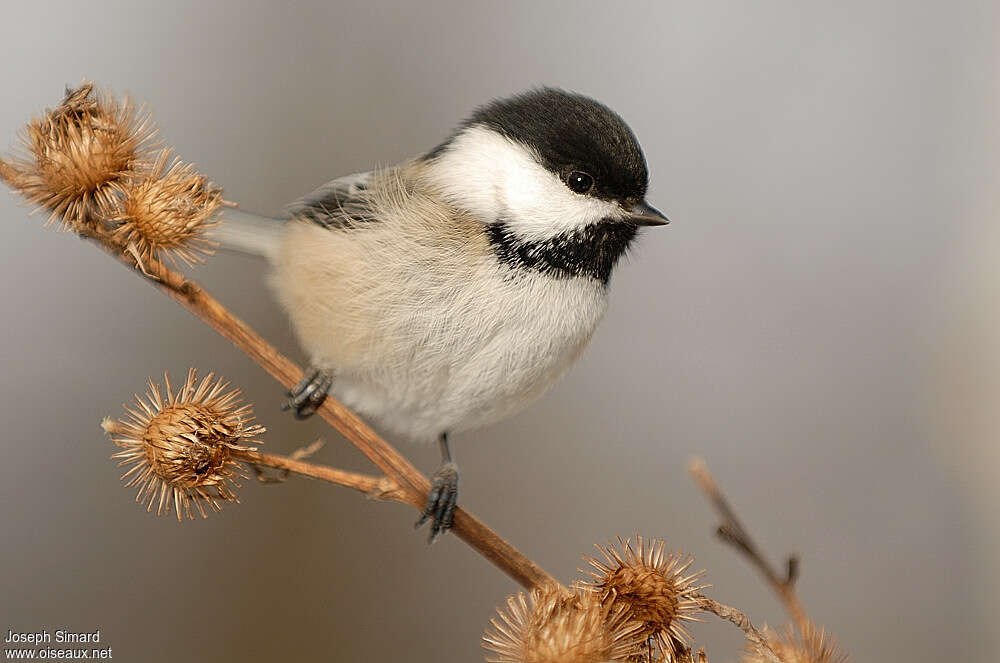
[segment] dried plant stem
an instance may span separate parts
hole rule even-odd
[[[83,236],[96,242],[110,254],[150,282],[227,339],[287,388],[294,386],[302,377],[302,370],[196,283],[151,257],[140,264],[124,244],[102,230],[82,230]],[[393,487],[389,491],[390,499],[422,509],[430,486],[429,482],[406,458],[379,436],[354,413],[333,398],[327,398],[317,413],[367,456],[392,481]],[[472,515],[460,507],[456,510],[453,531],[461,539],[524,587],[529,588],[548,582],[556,582],[546,572]],[[312,472],[321,472],[307,463],[285,459],[283,469],[313,476]],[[325,476],[317,476],[343,485],[352,480],[350,473],[331,474],[332,468],[324,468]],[[358,486],[379,487],[371,486],[354,474]],[[260,455],[273,460],[279,457]]]
[[[140,275],[224,337],[288,389],[299,383],[304,372],[194,281],[164,265],[162,255],[190,262],[214,246],[201,235],[223,202],[220,190],[186,165],[167,166],[171,152],[165,148],[153,162],[148,140],[152,134],[144,119],[136,120],[130,105],[91,99],[91,83],[69,92],[62,105],[29,125],[24,145],[27,159],[0,160],[0,178],[65,224]],[[246,464],[266,483],[281,482],[291,472],[353,489],[372,498],[398,502],[422,510],[431,484],[410,462],[340,402],[328,397],[316,411],[373,462],[383,475],[369,475],[311,463],[305,459],[323,444],[318,441],[287,456],[262,453],[252,446],[264,428],[254,424],[250,405],[240,404],[238,390],[223,394],[227,385],[209,375],[197,384],[193,368],[181,389],[174,392],[165,374],[166,399],[153,382],[124,420],[105,419],[101,425],[122,450],[114,455],[130,468],[123,477],[139,487],[138,499],[151,508],[158,497],[157,513],[173,510],[192,516],[192,503],[204,517],[206,505],[219,510],[219,501],[235,501],[235,477],[248,478]],[[663,556],[663,542],[648,549],[639,537],[637,554],[626,541],[622,554],[606,553],[608,564],[596,563],[598,588],[634,597],[612,609],[605,597],[589,590],[567,603],[566,590],[542,569],[460,506],[454,513],[453,533],[527,589],[555,588],[554,601],[545,610],[570,608],[568,617],[555,625],[570,628],[543,633],[543,653],[551,653],[553,642],[578,660],[636,659],[633,654],[653,655],[650,636],[656,633],[665,659],[694,662],[682,621],[693,620],[696,610],[710,612],[740,628],[764,661],[782,663],[769,644],[744,613],[704,596],[695,584],[701,574],[685,574],[690,562],[673,555]],[[761,555],[702,463],[697,461],[690,471],[724,520],[718,534],[747,555],[783,599],[804,638],[813,632],[794,591],[798,560],[789,558],[787,577],[781,578]],[[504,660],[522,660],[523,639],[506,640],[498,635],[489,640]],[[594,603],[584,622],[578,620],[584,594]],[[505,637],[521,621],[512,614],[505,627],[493,622]],[[637,576],[629,580],[607,574],[624,570]],[[621,627],[620,638],[604,638]],[[279,470],[277,477],[263,471],[263,467]],[[589,637],[594,631],[604,634],[596,641]],[[704,663],[705,653],[699,649],[697,661]]]
[[[722,619],[735,625],[743,631],[747,639],[751,642],[773,663],[783,663],[773,650],[762,633],[755,627],[743,612],[702,595],[697,595],[696,598],[702,610],[713,613]]]
[[[261,453],[256,451],[233,452],[232,457],[254,465],[272,468],[328,482],[356,490],[376,499],[394,501],[422,508],[422,504],[409,502],[411,494],[400,489],[396,482],[385,476],[376,476],[352,472],[300,460],[287,456]]]
[[[798,558],[793,555],[788,557],[786,574],[781,576],[760,551],[722,493],[704,461],[700,459],[694,459],[689,466],[689,473],[723,521],[717,531],[719,537],[745,555],[771,586],[784,604],[787,611],[795,623],[801,635],[805,634],[811,623],[795,591],[795,585],[798,575],[799,565]]]

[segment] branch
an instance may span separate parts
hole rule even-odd
[[[324,481],[356,490],[374,499],[393,501],[408,504],[409,493],[400,489],[392,479],[347,471],[327,466],[310,463],[293,457],[262,453],[255,451],[233,451],[233,457],[246,462],[256,467],[264,466]]]
[[[330,467],[308,463],[293,457],[259,453],[255,451],[234,452],[235,457],[250,463],[290,472],[347,487],[363,493],[372,498],[407,503],[407,496],[389,477],[378,477],[345,471]],[[714,614],[723,620],[731,623],[744,632],[746,638],[773,663],[783,663],[773,650],[765,637],[752,623],[745,613],[699,593],[692,596],[701,610]],[[688,660],[694,660],[694,654],[688,650]],[[699,660],[705,660],[703,652],[699,652]],[[420,503],[411,505],[420,508]]]
[[[690,464],[688,470],[693,479],[717,512],[723,522],[717,529],[718,536],[743,554],[756,567],[784,604],[786,610],[795,622],[800,634],[803,636],[811,623],[796,594],[795,585],[799,570],[799,559],[794,555],[789,556],[786,563],[787,567],[786,572],[783,576],[779,574],[759,550],[722,493],[704,461],[700,459],[694,459]]]
[[[158,256],[169,255],[189,263],[210,252],[213,244],[201,235],[220,206],[231,204],[221,199],[221,190],[179,161],[167,167],[172,152],[165,147],[154,154],[149,144],[153,131],[146,118],[127,102],[91,97],[92,84],[86,83],[76,90],[68,90],[63,105],[29,124],[23,146],[31,159],[0,160],[0,177],[33,203],[51,211],[50,221],[61,218],[64,226],[91,241],[213,328],[288,389],[300,381],[303,371],[195,282],[165,266]],[[427,479],[405,458],[344,405],[327,397],[317,412],[373,462],[385,475],[374,476],[308,463],[305,459],[320,446],[318,442],[287,457],[229,444],[222,465],[231,457],[250,465],[263,482],[281,481],[292,472],[354,489],[374,498],[400,502],[422,511],[430,485]],[[726,502],[703,462],[692,465],[691,473],[725,520],[718,533],[749,557],[778,592],[805,635],[808,622],[794,593],[797,559],[789,559],[787,577],[781,578],[766,562]],[[527,589],[558,583],[551,576],[462,508],[455,510],[452,532]],[[140,434],[129,425],[107,420],[101,424],[107,432],[126,435],[113,440],[125,448],[115,456],[132,466],[125,477],[144,469],[128,485],[140,484],[140,496],[150,510],[158,494],[160,511],[170,490],[180,519],[182,501],[192,499],[189,485],[171,486],[151,469],[142,447],[151,443],[126,437],[133,434],[145,440],[148,427]],[[781,663],[767,641],[742,612],[695,592],[692,597],[698,607],[736,625],[770,663]],[[685,567],[661,569],[656,561],[657,573],[682,573]],[[216,397],[221,382],[210,388],[207,378],[200,383]],[[159,388],[151,383],[151,400],[160,403]],[[262,466],[280,470],[277,477],[264,476]],[[212,481],[224,481],[228,475],[216,471]],[[691,662],[695,655],[685,646],[684,659]],[[207,396],[200,385],[192,398]],[[150,407],[137,396],[141,409],[150,413]],[[193,370],[184,389],[193,389]],[[652,556],[636,563],[653,566]],[[167,383],[167,400],[176,398]],[[679,581],[686,586],[698,573]],[[705,662],[704,652],[698,651],[698,661]],[[143,416],[129,409],[132,419]],[[675,604],[668,618],[677,617]],[[218,397],[224,403],[235,395]],[[661,548],[654,555],[660,561]]]
[[[718,602],[698,593],[694,598],[697,600],[701,609],[714,614],[722,619],[735,625],[743,631],[747,639],[755,645],[759,651],[766,655],[772,663],[784,663],[781,659],[777,656],[764,636],[751,622],[745,614],[736,609]]]
[[[294,386],[302,377],[302,370],[200,286],[152,257],[139,262],[123,243],[99,229],[88,228],[80,232],[84,237],[93,241],[135,273],[143,277],[235,345],[286,388]],[[399,452],[380,437],[353,412],[333,398],[328,396],[317,413],[368,457],[393,484],[384,486],[388,492],[388,498],[423,510],[430,486],[429,481]],[[457,507],[452,532],[525,588],[555,581],[545,571],[467,511]],[[358,488],[383,489],[356,476],[329,468],[319,470],[307,463],[260,453],[260,458],[283,463],[282,469]],[[325,476],[316,476],[312,472],[320,472]],[[261,460],[253,460],[263,465],[268,464]]]

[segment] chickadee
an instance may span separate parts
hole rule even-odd
[[[443,460],[418,525],[431,520],[430,541],[451,527],[458,494],[458,469],[448,445],[448,434],[484,426],[517,412],[542,394],[584,350],[605,310],[611,272],[642,226],[666,225],[668,219],[644,201],[648,176],[644,156],[632,131],[616,113],[591,98],[545,87],[481,106],[440,145],[420,156],[390,168],[343,177],[326,184],[292,206],[287,222],[262,221],[244,213],[227,212],[220,235],[224,246],[269,256],[273,266],[272,285],[312,363],[303,381],[290,392],[286,406],[302,418],[315,412],[328,393],[387,429],[417,440],[439,440]]]

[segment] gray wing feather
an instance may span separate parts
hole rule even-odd
[[[287,208],[287,212],[294,217],[307,219],[329,229],[350,229],[375,220],[368,205],[366,193],[376,171],[369,171],[341,177],[325,184]]]

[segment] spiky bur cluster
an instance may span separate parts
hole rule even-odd
[[[654,661],[676,663],[706,660],[703,652],[692,652],[686,641],[691,637],[684,623],[695,621],[699,606],[696,595],[706,586],[698,584],[703,572],[687,572],[694,560],[684,555],[665,552],[665,542],[636,537],[635,541],[619,538],[619,546],[598,547],[604,559],[588,558],[592,568],[589,579],[570,590],[558,585],[535,589],[528,599],[522,593],[508,599],[506,610],[499,610],[500,620],[494,619],[483,640],[484,647],[500,656],[486,659],[495,663],[562,663],[608,661]]]
[[[639,625],[630,621],[623,609],[610,609],[601,603],[596,594],[577,588],[572,590],[554,584],[534,589],[528,598],[522,592],[509,598],[505,610],[498,610],[499,618],[491,619],[491,627],[484,636],[482,646],[496,655],[485,658],[489,663],[600,663],[627,659],[641,652],[644,644]]]
[[[191,265],[214,251],[215,243],[205,238],[205,231],[218,223],[211,220],[223,202],[221,188],[213,185],[203,176],[195,172],[192,165],[175,160],[167,167],[171,157],[170,150],[163,150],[153,165],[149,176],[136,180],[130,180],[124,188],[119,211],[108,219],[118,225],[114,235],[135,254],[140,263],[165,255],[175,264],[178,260]]]
[[[253,450],[265,428],[253,423],[252,405],[240,403],[240,391],[210,374],[198,381],[195,370],[191,369],[181,387],[175,390],[165,374],[165,393],[150,379],[145,397],[136,395],[134,406],[125,405],[128,416],[120,420],[104,419],[101,426],[121,450],[112,456],[128,469],[122,477],[128,487],[137,487],[136,502],[146,504],[147,511],[151,511],[155,502],[158,516],[167,513],[173,508],[179,521],[186,515],[193,519],[195,510],[207,518],[206,506],[215,512],[221,509],[220,501],[238,502],[235,490],[240,487],[239,480],[249,478],[243,466],[234,455],[239,452]]]
[[[21,137],[21,156],[0,161],[0,178],[30,202],[50,211],[49,221],[60,220],[65,228],[84,233],[110,234],[141,266],[152,257],[168,256],[189,263],[195,262],[215,245],[203,237],[213,215],[223,203],[220,190],[194,171],[192,166],[175,162],[168,168],[170,152],[154,144],[155,129],[146,111],[136,109],[127,99],[120,101],[95,91],[92,83],[68,91],[61,105],[29,123]]]
[[[677,553],[667,553],[665,541],[649,540],[637,535],[634,545],[631,539],[618,539],[618,546],[596,546],[604,559],[587,558],[591,566],[590,579],[585,586],[598,595],[603,604],[611,608],[623,607],[628,610],[630,618],[641,625],[641,634],[649,644],[654,660],[674,660],[687,649],[686,642],[691,638],[685,622],[697,621],[695,616],[700,608],[695,596],[708,585],[699,584],[704,571],[688,572],[694,561],[692,557]]]
[[[824,630],[810,624],[800,636],[792,626],[787,627],[780,633],[767,629],[765,634],[770,646],[783,663],[847,663],[848,658],[827,635]],[[749,647],[744,653],[741,659],[742,663],[764,663],[770,659],[756,647]]]
[[[85,83],[78,88],[68,91],[61,105],[29,123],[21,137],[23,157],[0,162],[0,176],[33,203],[51,211],[50,222],[59,219],[70,229],[92,222],[91,218],[105,216],[114,210],[123,179],[143,169],[155,131],[146,112],[136,109],[127,99],[120,103],[109,97],[94,93],[93,84]]]

